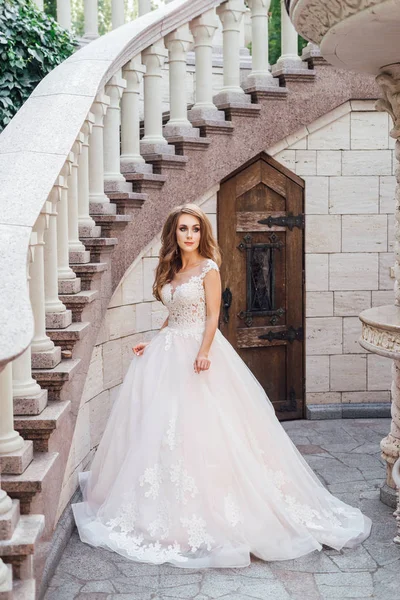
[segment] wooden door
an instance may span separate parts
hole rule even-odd
[[[304,403],[304,211],[304,182],[263,152],[222,182],[218,198],[218,236],[223,258],[221,269],[223,300],[220,323],[221,331],[234,347],[261,384],[274,406],[278,417],[283,420],[303,417]]]

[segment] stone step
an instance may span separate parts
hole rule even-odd
[[[81,322],[81,315],[84,308],[98,298],[98,290],[86,290],[80,292],[76,294],[66,295],[59,295],[60,300],[70,309],[72,310],[73,320],[75,322]]]
[[[33,443],[34,452],[48,452],[49,439],[54,430],[62,427],[63,422],[71,409],[71,402],[68,400],[59,402],[50,402],[40,415],[21,417],[15,417],[14,422],[14,427],[25,440],[31,440]]]
[[[176,155],[185,155],[186,152],[190,150],[198,151],[207,150],[211,142],[211,139],[206,137],[170,136],[166,138],[169,144],[171,144],[175,146]]]
[[[244,104],[232,102],[226,102],[228,103],[219,104],[218,107],[219,109],[224,111],[227,120],[231,121],[233,117],[243,117],[248,118],[259,117],[261,109],[261,106],[258,104]]]
[[[73,349],[77,341],[81,340],[89,332],[91,324],[90,322],[73,322],[70,326],[64,329],[54,329],[46,331],[47,335],[56,345],[61,347],[62,351],[62,358],[71,358]]]
[[[48,393],[47,389],[42,389],[40,393],[34,396],[18,397],[13,398],[14,411],[14,415],[33,415],[40,414],[47,404],[48,400]]]
[[[117,214],[121,215],[125,214],[126,208],[137,209],[141,208],[148,196],[148,194],[138,193],[139,192],[119,193],[110,192],[107,194],[111,202],[117,205]],[[92,217],[97,221],[97,216]]]
[[[12,505],[10,509],[6,513],[0,514],[0,541],[3,541],[11,539],[20,517],[20,505],[19,500],[12,500]]]
[[[18,499],[20,502],[20,510],[22,515],[29,515],[31,503],[36,494],[40,494],[47,479],[51,477],[55,468],[57,468],[59,453],[55,452],[47,453],[35,453],[32,461],[23,474],[19,475],[2,475],[2,489],[13,499]]]
[[[102,236],[108,238],[110,237],[110,232],[116,228],[120,229],[126,226],[130,222],[132,221],[132,215],[117,214],[115,215],[103,215],[93,216],[97,224],[101,225]]]
[[[91,287],[91,283],[94,276],[107,270],[108,270],[108,263],[102,262],[104,263],[89,263],[82,265],[71,265],[71,267],[80,279],[81,283],[82,291],[89,291]]]
[[[44,369],[32,370],[32,375],[42,388],[46,388],[48,391],[48,399],[51,401],[55,400],[60,401],[60,392],[65,382],[70,380],[73,375],[77,370],[80,363],[80,359],[63,359],[59,365],[53,369]]]
[[[142,193],[152,189],[160,189],[164,184],[168,176],[159,174],[149,173],[125,173],[124,175],[127,181],[132,182],[132,187],[134,192]]]
[[[216,134],[229,135],[233,134],[234,128],[233,124],[230,121],[206,119],[200,119],[192,121],[192,125],[200,129],[201,137],[208,137],[209,135]]]
[[[44,515],[21,515],[13,535],[11,539],[0,542],[0,556],[6,564],[12,564],[14,577],[18,577],[23,569],[24,574],[30,570],[30,564],[28,564],[28,569],[23,563],[27,558],[30,563],[29,558],[34,554],[35,546],[40,538],[44,528],[45,520]]]
[[[18,475],[23,473],[32,461],[33,457],[33,445],[31,441],[25,440],[22,447],[18,450],[8,453],[4,453],[0,455],[0,473],[4,474],[14,474]]]
[[[31,579],[21,580],[14,580],[13,589],[13,600],[35,600],[36,596],[36,582],[32,577]]]
[[[171,154],[147,154],[142,156],[145,158],[146,162],[153,165],[153,174],[163,174],[171,170],[182,169],[185,167],[188,161],[188,157],[187,156]]]
[[[0,600],[11,600],[15,599],[15,595],[13,595],[13,587],[12,566],[10,565],[5,565],[7,570],[6,578],[4,582],[0,586]]]
[[[118,238],[112,237],[102,237],[98,238],[82,238],[81,241],[90,251],[91,258],[93,262],[100,262],[100,258],[101,254],[107,251],[112,251],[118,243]],[[93,218],[97,218],[94,215]]]

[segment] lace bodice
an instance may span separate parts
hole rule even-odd
[[[211,269],[219,270],[217,264],[211,259],[207,259],[193,272],[189,273],[173,282],[168,283],[163,286],[161,293],[163,304],[167,307],[169,312],[168,321],[168,328],[188,333],[201,331],[204,327],[206,318],[206,310],[205,293],[203,282],[205,276]]]

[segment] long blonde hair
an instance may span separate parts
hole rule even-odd
[[[200,223],[200,237],[199,252],[203,257],[213,259],[219,266],[221,263],[221,253],[218,244],[213,235],[211,223],[205,213],[195,204],[188,203],[174,208],[168,216],[163,227],[161,238],[161,248],[159,256],[159,262],[156,271],[155,280],[153,286],[153,295],[157,300],[161,300],[161,290],[164,285],[172,280],[177,272],[182,268],[181,252],[177,242],[176,233],[179,218],[181,214],[189,214],[199,219]]]

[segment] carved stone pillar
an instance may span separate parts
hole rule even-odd
[[[308,65],[304,62],[302,60],[298,54],[298,34],[294,27],[286,10],[285,5],[285,0],[281,0],[281,51],[282,53],[276,64],[272,68],[272,72],[275,77],[283,76],[287,75],[299,78],[305,75],[308,69]]]
[[[151,0],[139,0],[139,16],[146,14],[151,11]]]
[[[90,41],[99,37],[98,28],[98,0],[84,0],[84,40]]]
[[[71,30],[71,0],[57,0],[57,21],[59,22],[60,26],[66,29]]]
[[[119,72],[111,78],[105,87],[105,91],[110,101],[104,120],[104,130],[103,134],[104,142],[104,187],[105,191],[129,191],[130,188],[120,170],[120,123],[121,119],[120,110],[120,102],[123,91],[126,87],[126,81],[120,76]]]
[[[359,317],[362,322],[362,333],[360,344],[365,348],[370,351],[393,359],[392,374],[392,404],[391,411],[392,421],[390,431],[381,443],[382,456],[387,463],[387,476],[386,483],[381,489],[381,500],[391,506],[396,507],[396,497],[395,486],[392,475],[393,466],[400,455],[400,226],[400,166],[398,165],[396,171],[397,184],[394,211],[396,216],[395,239],[395,266],[394,305],[377,307],[362,312]],[[396,64],[385,67],[376,79],[382,90],[384,97],[378,101],[376,106],[377,110],[388,112],[393,120],[394,126],[390,134],[396,141],[395,152],[397,161],[400,161],[400,103],[398,99],[400,92],[400,64]]]
[[[115,29],[123,25],[125,21],[124,8],[124,0],[112,0],[112,28]]]

